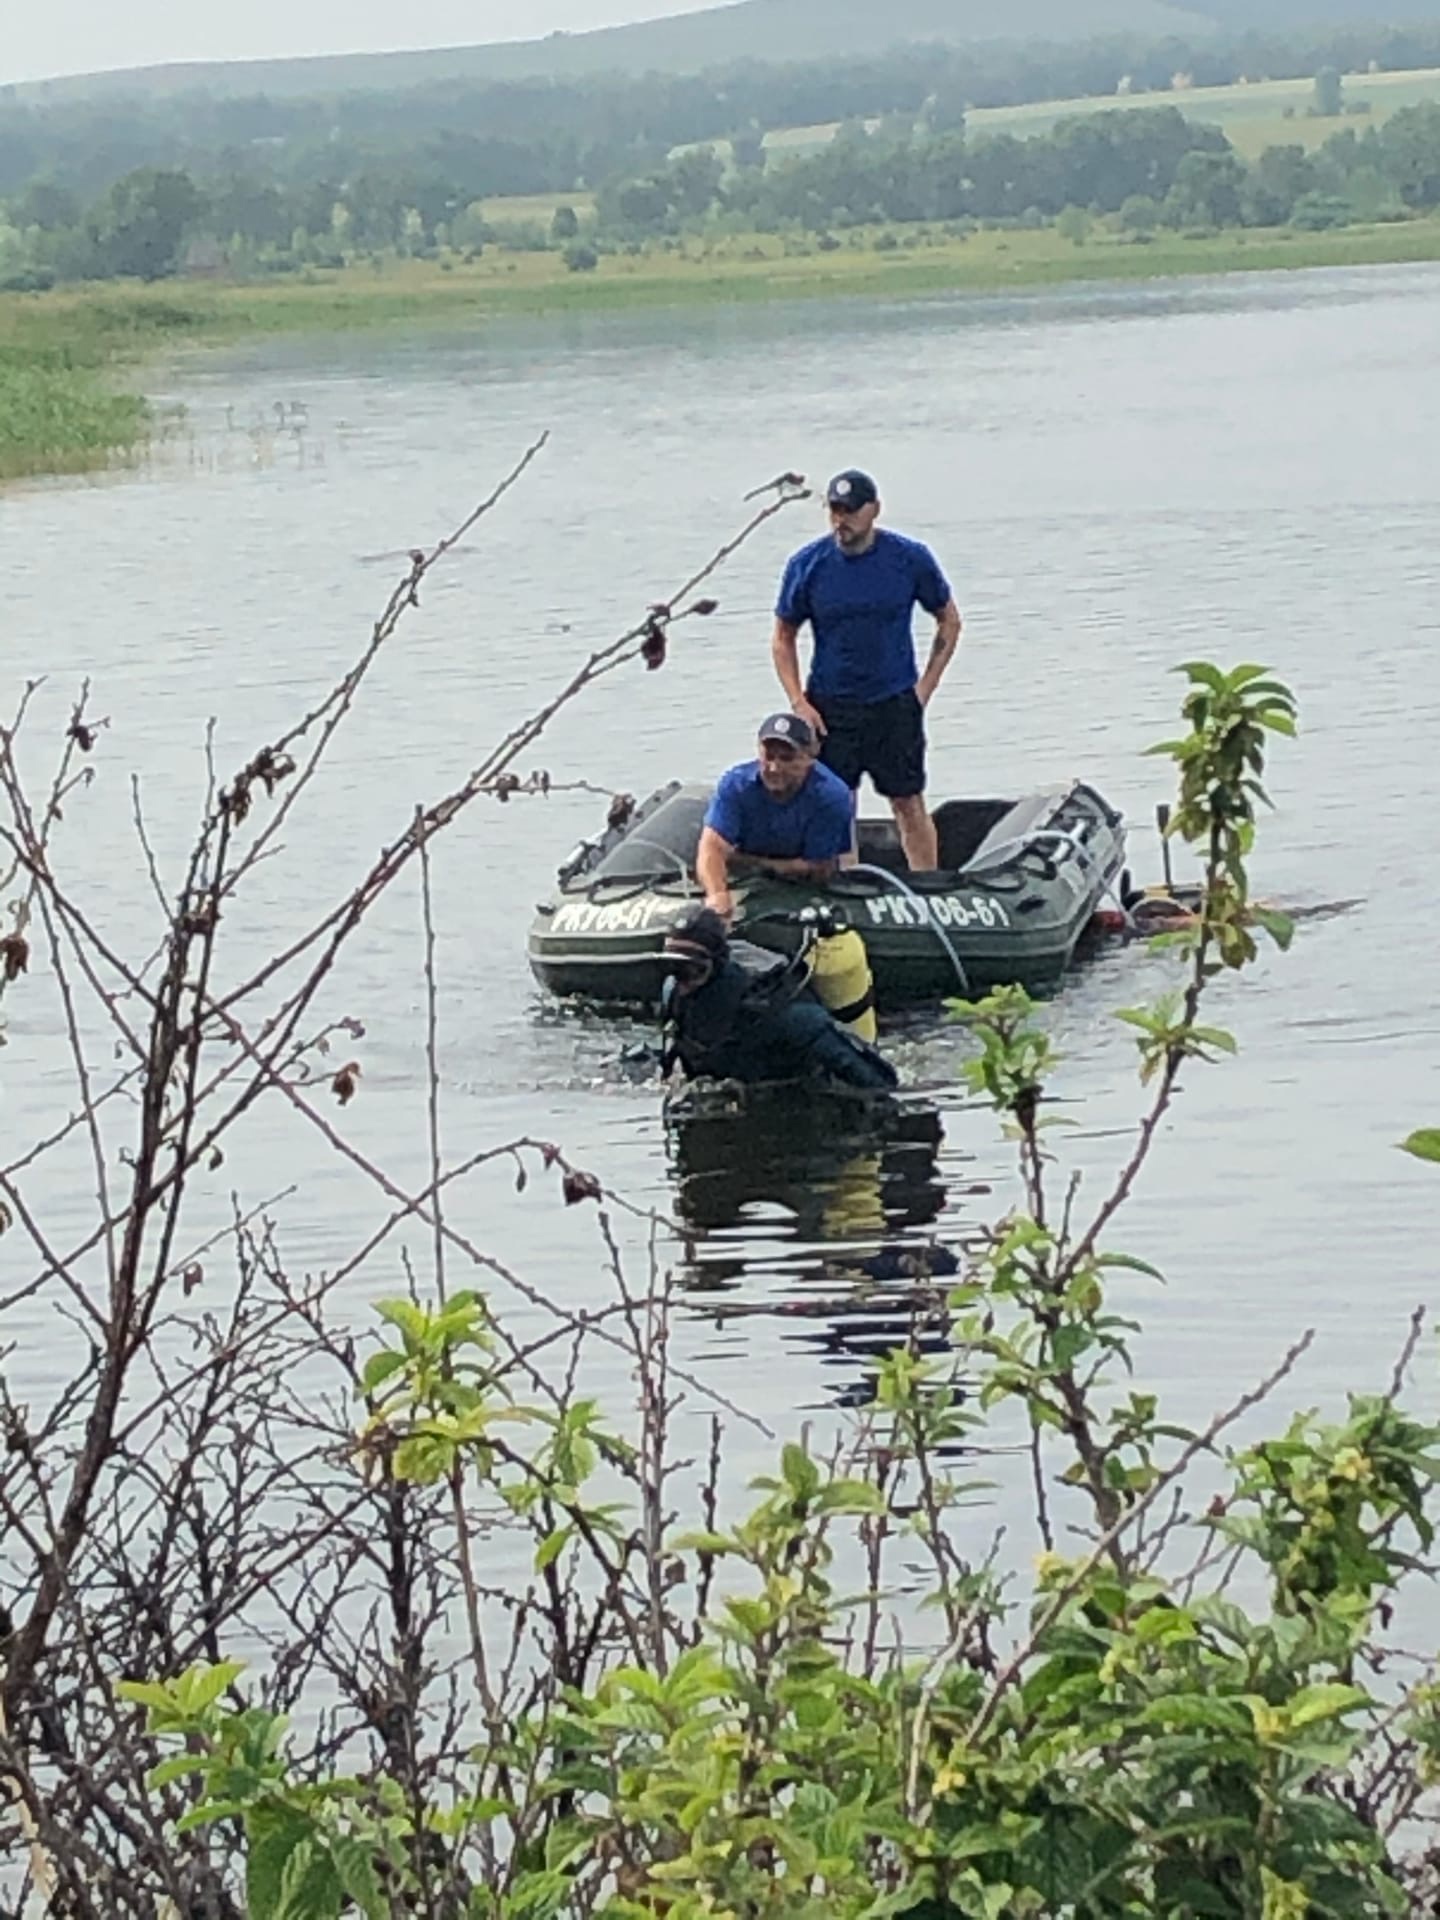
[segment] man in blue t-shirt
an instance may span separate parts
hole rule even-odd
[[[926,781],[924,712],[958,646],[962,622],[949,585],[928,547],[876,525],[881,509],[876,483],[868,474],[852,469],[837,475],[826,489],[831,531],[790,557],[778,595],[772,651],[778,677],[796,713],[812,725],[823,741],[821,758],[853,791],[867,773],[878,792],[890,801],[910,869],[932,871],[938,864],[936,832],[924,799]],[[936,619],[935,637],[923,672],[918,670],[911,622],[916,604]],[[801,683],[797,636],[808,621],[815,642],[808,681]]]
[[[719,780],[707,810],[696,859],[696,871],[708,904],[728,920],[733,912],[730,874],[745,867],[794,879],[827,880],[852,844],[853,795],[843,781],[816,760],[819,742],[811,723],[792,711],[768,716],[759,729],[757,758],[728,769]]]

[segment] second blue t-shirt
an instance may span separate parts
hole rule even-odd
[[[765,858],[822,861],[837,859],[851,847],[853,797],[847,785],[826,767],[816,762],[798,793],[783,803],[770,794],[761,781],[758,762],[753,761],[730,768],[717,782],[704,822],[741,853]]]

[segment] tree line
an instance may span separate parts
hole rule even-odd
[[[728,219],[747,230],[778,231],[962,220],[1044,222],[1076,209],[1095,215],[1125,213],[1137,232],[1162,225],[1180,228],[1278,225],[1299,218],[1300,224],[1325,225],[1424,211],[1440,204],[1440,103],[1403,109],[1383,126],[1338,131],[1313,155],[1297,143],[1272,147],[1248,165],[1218,127],[1188,120],[1175,106],[1103,110],[1060,120],[1049,134],[1020,137],[1004,133],[973,138],[957,131],[923,139],[850,128],[813,155],[778,165],[727,172],[710,150],[692,150],[645,177],[606,188],[598,199],[599,230],[623,235],[676,232],[697,217]]]
[[[0,227],[0,288],[37,289],[65,280],[167,276],[183,266],[242,272],[343,265],[360,253],[474,253],[488,245],[565,249],[572,267],[593,266],[605,248],[634,247],[697,231],[831,234],[831,229],[959,222],[1041,224],[1058,220],[1079,241],[1091,216],[1113,215],[1140,239],[1162,226],[1184,229],[1293,224],[1313,228],[1420,213],[1440,205],[1440,102],[1402,109],[1382,126],[1346,127],[1311,155],[1298,143],[1272,147],[1248,165],[1218,128],[1189,120],[1175,106],[1107,109],[1062,119],[1048,134],[968,136],[965,131],[849,126],[816,153],[764,166],[727,163],[708,145],[688,150],[644,173],[605,184],[585,224],[565,205],[546,224],[494,226],[460,179],[373,168],[348,181],[333,179],[288,187],[232,175],[205,185],[185,169],[140,168],[122,177],[86,207],[73,192],[50,181],[35,181],[9,200]]]
[[[374,174],[411,176],[410,205],[426,183],[460,199],[589,189],[660,166],[676,145],[731,138],[744,153],[775,129],[892,115],[944,124],[970,108],[1000,107],[1037,101],[1163,91],[1181,74],[1199,87],[1257,78],[1307,77],[1322,68],[1404,70],[1440,65],[1440,24],[1404,30],[1382,27],[1194,40],[1109,36],[1074,45],[904,46],[882,56],[768,65],[754,60],[692,76],[614,74],[573,81],[460,82],[295,98],[215,96],[207,92],[49,103],[42,96],[0,88],[0,200],[42,179],[91,205],[123,176],[145,169],[188,172],[210,194],[235,180],[292,193]]]

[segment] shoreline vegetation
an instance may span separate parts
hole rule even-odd
[[[575,274],[556,253],[512,255],[488,249],[479,259],[387,260],[278,281],[246,283],[172,279],[152,284],[113,281],[0,296],[0,481],[99,470],[144,448],[154,421],[138,386],[145,363],[186,348],[229,344],[263,335],[472,324],[516,314],[583,313],[810,298],[906,298],[953,293],[984,295],[1067,285],[1440,260],[1440,218],[1432,216],[1304,232],[1289,227],[1155,234],[1143,242],[1096,226],[1078,239],[1054,229],[986,228],[961,237],[899,227],[855,231],[830,249],[796,254],[759,233],[605,258],[591,271]]]

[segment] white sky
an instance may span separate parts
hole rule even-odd
[[[176,61],[259,58],[481,44],[493,40],[536,38],[555,30],[576,31],[699,10],[717,0],[227,0],[225,0],[0,0],[0,83]]]

